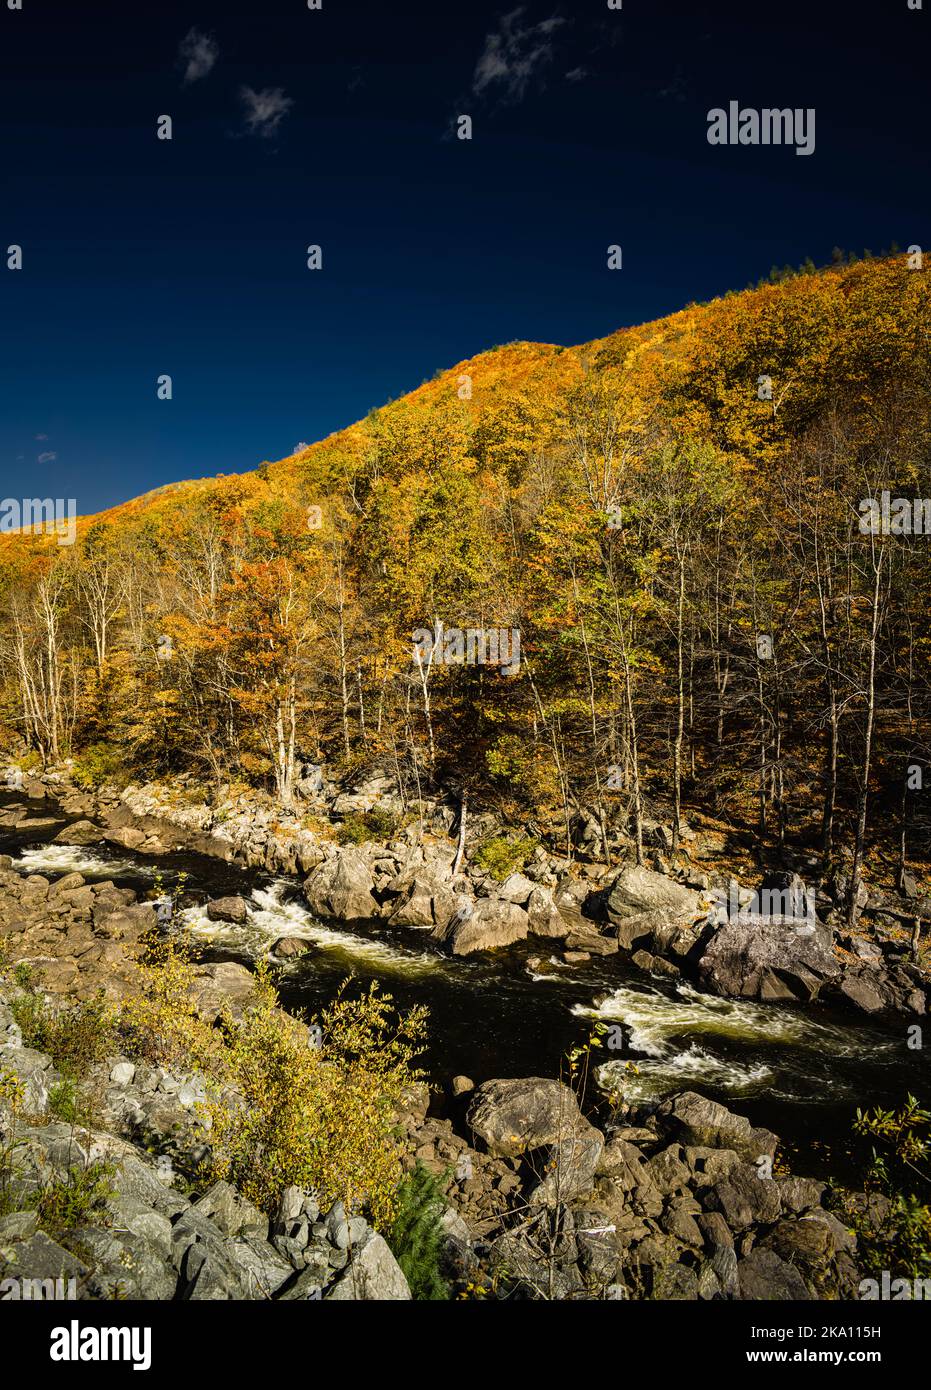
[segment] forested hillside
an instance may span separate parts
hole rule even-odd
[[[3,738],[8,750],[50,762],[71,755],[109,774],[120,765],[137,777],[190,770],[206,783],[252,782],[293,805],[301,761],[325,761],[348,772],[377,764],[401,775],[411,798],[442,784],[566,844],[581,813],[604,827],[622,821],[639,841],[639,821],[658,798],[677,824],[692,805],[753,830],[768,845],[801,838],[832,856],[879,852],[892,869],[928,855],[931,739],[931,507],[912,509],[913,525],[863,530],[861,502],[871,498],[931,499],[929,281],[904,256],[809,274],[733,295],[574,349],[519,342],[478,355],[303,452],[245,474],[179,484],[79,523],[76,545],[59,545],[56,535],[0,537]],[[414,645],[415,633],[503,629],[520,660],[456,661],[457,641]]]

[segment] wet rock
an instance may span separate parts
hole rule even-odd
[[[220,898],[207,903],[206,912],[208,919],[215,922],[225,922],[237,925],[244,925],[249,919],[249,905],[243,897],[236,895]]]
[[[306,939],[297,937],[280,937],[272,947],[272,954],[281,959],[290,959],[299,957],[307,953],[310,948],[310,944]]]

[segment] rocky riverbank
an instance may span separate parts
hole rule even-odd
[[[629,846],[614,845],[621,867],[608,868],[585,850],[586,822],[578,830],[583,846],[572,864],[536,843],[518,871],[494,874],[473,852],[491,834],[520,839],[486,815],[470,819],[458,862],[455,805],[437,799],[416,803],[416,817],[394,833],[374,832],[362,843],[338,843],[340,828],[359,816],[399,817],[401,803],[391,778],[375,774],[347,792],[317,776],[306,788],[301,810],[287,813],[267,804],[255,793],[241,791],[209,804],[184,784],[81,792],[59,771],[23,781],[23,793],[40,808],[36,816],[22,806],[0,813],[0,825],[28,828],[50,820],[40,809],[52,797],[68,815],[83,817],[54,835],[55,842],[72,845],[110,844],[154,857],[182,849],[302,879],[304,898],[316,917],[340,923],[383,921],[387,927],[419,928],[438,950],[462,956],[531,939],[571,964],[621,951],[646,973],[673,978],[681,974],[721,996],[809,1004],[819,999],[883,1019],[922,1018],[929,1010],[928,933],[931,899],[910,876],[903,894],[877,888],[863,891],[855,930],[849,931],[842,907],[847,887],[842,872],[819,877],[811,859],[743,885],[734,876],[733,852],[721,830],[689,830],[674,864],[667,858],[669,831],[660,822],[651,827],[650,867],[630,862]],[[51,884],[35,875],[21,890],[10,878],[2,886],[17,899],[21,930],[11,932],[14,951],[48,945],[43,893]],[[55,917],[90,910],[96,935],[112,897],[93,905],[79,884],[55,888]],[[76,959],[109,961],[106,947],[86,940]],[[113,924],[128,937],[132,926],[125,917]],[[246,920],[248,903],[229,909]]]
[[[468,1078],[456,1078],[458,1101],[453,1117],[433,1117],[426,1087],[415,1087],[397,1121],[406,1168],[420,1162],[438,1178],[446,1203],[441,1221],[442,1269],[453,1293],[554,1299],[813,1299],[857,1297],[858,1276],[855,1236],[824,1203],[825,1184],[791,1176],[776,1163],[777,1136],[697,1094],[686,1091],[617,1125],[597,1127],[582,1115],[574,1091],[557,1081],[539,1078],[492,1080],[474,1089]],[[0,1230],[0,1288],[5,1298],[31,1296],[22,1281],[73,1280],[77,1298],[407,1300],[411,1290],[387,1242],[362,1216],[338,1205],[323,1213],[313,1193],[287,1188],[272,1216],[261,1212],[223,1181],[201,1190],[175,1176],[210,1146],[198,1107],[206,1085],[196,1073],[177,1074],[115,1055],[97,1064],[89,1080],[98,1108],[93,1129],[55,1116],[57,1074],[49,1056],[24,1046],[12,1007],[20,990],[9,984],[0,988],[0,1072],[21,1082],[26,1099],[15,1127],[9,1102],[0,1102],[0,1150],[14,1142]],[[43,1230],[37,1195],[98,1164],[107,1164],[106,1198],[71,1229]]]
[[[624,957],[646,976],[691,978],[718,994],[784,1005],[834,1001],[882,1019],[920,1018],[928,1009],[928,978],[903,922],[927,910],[920,896],[868,895],[855,934],[847,934],[840,917],[841,883],[817,885],[814,916],[780,918],[758,911],[760,894],[737,883],[713,833],[694,833],[674,868],[656,844],[650,866],[567,863],[537,845],[519,869],[497,876],[471,862],[470,841],[457,873],[454,810],[421,806],[417,822],[363,844],[337,842],[340,817],[378,808],[384,788],[329,796],[326,818],[272,818],[246,796],[211,808],[176,789],[138,788],[87,794],[53,772],[24,782],[21,802],[0,812],[8,831],[105,854],[117,847],[158,859],[178,849],[296,876],[311,911],[322,920],[419,930],[435,952],[466,956],[536,937],[543,957],[581,967],[598,956]],[[435,1092],[417,1086],[396,1121],[406,1169],[422,1164],[436,1179],[443,1194],[442,1263],[453,1293],[542,1298],[803,1299],[857,1297],[856,1239],[832,1209],[824,1183],[791,1175],[779,1161],[777,1136],[692,1090],[584,1118],[575,1093],[557,1080],[533,1077],[473,1081],[459,1076]],[[134,990],[140,942],[159,922],[159,904],[126,887],[73,872],[21,872],[0,855],[0,940],[8,969],[0,990],[0,1068],[26,1085],[28,1115],[17,1123],[16,1201],[0,1220],[0,1279],[76,1279],[80,1297],[406,1299],[411,1290],[386,1241],[357,1212],[321,1211],[313,1193],[288,1188],[277,1211],[263,1214],[222,1182],[200,1191],[186,1178],[211,1143],[199,1110],[204,1080],[113,1055],[94,1069],[95,1119],[92,1129],[61,1120],[54,1103],[57,1077],[50,1057],[24,1046],[12,1013],[12,968],[25,963],[52,1007],[102,991],[115,1001]],[[92,1219],[68,1235],[41,1229],[34,1194],[101,1160],[113,1167],[113,1192]],[[200,1016],[214,1020],[225,1003],[238,1015],[250,1008],[254,977],[242,964],[225,961],[195,966],[193,986]],[[247,926],[255,904],[228,895],[206,903],[208,920]],[[307,946],[286,936],[264,947],[285,960]],[[800,879],[789,873],[768,883],[796,902]],[[9,1106],[0,1110],[0,1146],[11,1138]],[[473,825],[476,837],[501,827]]]

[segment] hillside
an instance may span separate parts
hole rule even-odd
[[[806,275],[722,298],[575,348],[516,342],[475,356],[302,452],[243,474],[175,484],[79,522],[77,544],[7,535],[0,539],[4,743],[29,763],[75,755],[92,777],[192,772],[206,783],[252,782],[293,805],[302,761],[328,762],[341,772],[386,765],[413,799],[435,784],[453,789],[564,847],[601,856],[614,830],[629,834],[639,853],[651,805],[661,805],[677,828],[692,807],[749,829],[761,853],[792,843],[850,858],[854,884],[868,855],[898,877],[928,856],[931,704],[930,571],[927,535],[862,535],[860,502],[872,497],[929,498],[929,281],[899,256]],[[450,634],[438,645],[411,647],[421,631]]]

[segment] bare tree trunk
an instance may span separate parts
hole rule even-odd
[[[460,800],[460,818],[456,856],[452,866],[451,875],[454,880],[459,873],[464,857],[465,850],[468,796],[464,790]]]
[[[876,679],[877,643],[880,620],[880,595],[883,564],[886,552],[885,547],[880,547],[879,560],[874,562],[873,601],[868,656],[868,671],[866,693],[866,721],[861,769],[861,783],[853,860],[851,867],[847,922],[850,929],[855,926],[857,918],[857,900],[861,883],[861,873],[866,834],[876,699]]]

